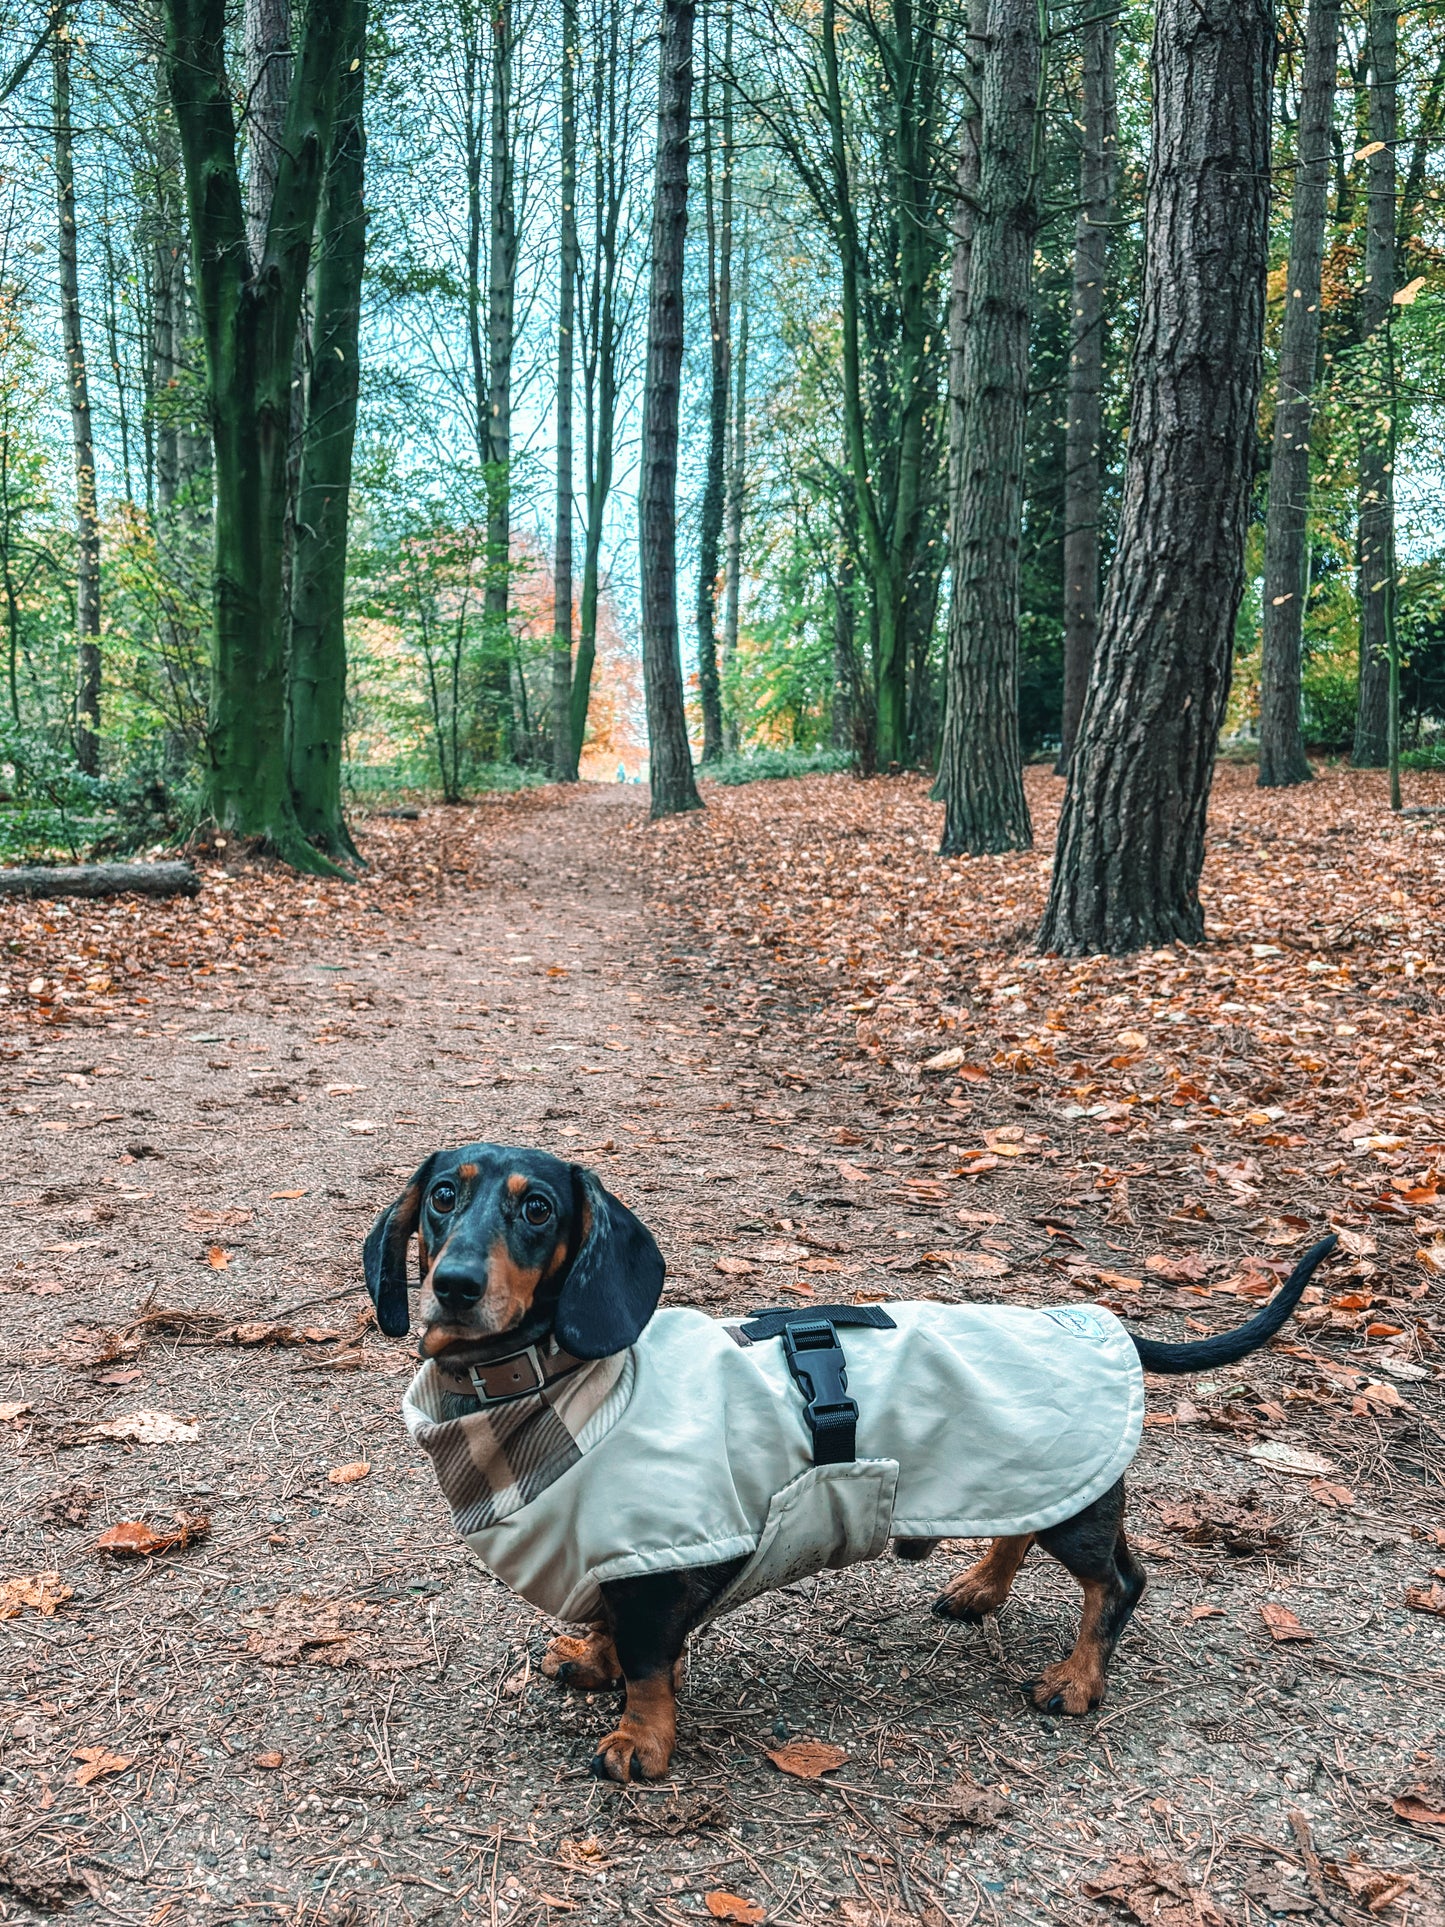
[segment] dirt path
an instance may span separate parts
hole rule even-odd
[[[1338,1511],[1303,1498],[1304,1482],[1252,1460],[1230,1426],[1174,1423],[1178,1386],[1155,1398],[1132,1505],[1154,1584],[1121,1650],[1104,1714],[1076,1724],[1026,1714],[1017,1685],[1065,1648],[1076,1610],[1069,1583],[1038,1560],[997,1625],[946,1632],[925,1610],[949,1563],[878,1564],[758,1601],[698,1641],[672,1781],[657,1791],[597,1786],[585,1766],[612,1704],[567,1696],[536,1671],[548,1627],[453,1542],[439,1494],[399,1423],[404,1351],[360,1328],[359,1242],[375,1211],[436,1143],[478,1137],[541,1143],[595,1164],[658,1232],[676,1301],[731,1309],[816,1283],[833,1295],[992,1295],[939,1277],[928,1249],[960,1234],[955,1210],[904,1186],[861,1206],[836,1173],[849,1145],[889,1127],[879,1080],[813,1045],[801,1006],[737,1023],[735,962],[701,953],[647,910],[639,793],[598,789],[499,819],[477,889],[444,894],[355,950],[328,926],[228,992],[197,982],[157,992],[148,1024],[64,1032],[10,1060],[1,1184],[10,1206],[0,1427],[8,1435],[1,1580],[28,1575],[29,1591],[0,1593],[7,1676],[0,1726],[0,1921],[67,1911],[76,1922],[418,1923],[707,1919],[706,1892],[744,1895],[780,1922],[1096,1921],[1117,1904],[1083,1895],[1099,1879],[1161,1923],[1217,1919],[1167,1890],[1202,1883],[1224,1916],[1440,1922],[1441,1832],[1397,1819],[1391,1798],[1439,1777],[1445,1737],[1445,1619],[1399,1609],[1405,1590],[1445,1558],[1429,1534],[1445,1513],[1407,1474],[1375,1482],[1369,1504]],[[210,1537],[158,1559],[108,1561],[93,1545],[118,1520],[168,1521],[208,1515]],[[834,1740],[850,1757],[829,1783],[784,1779],[764,1754],[791,1735]],[[175,1414],[199,1427],[189,1442],[139,1443],[86,1431],[139,1412]],[[1290,1361],[1271,1353],[1221,1395],[1288,1400]],[[1273,1643],[1259,1613],[1264,1601],[1293,1606],[1314,1638]],[[1058,1288],[1025,1266],[1006,1290],[1045,1303]],[[1300,1812],[1321,1860],[1307,1868],[1288,1811]],[[1009,1247],[1008,1194],[990,1193],[1002,1247]],[[1301,1399],[1289,1437],[1308,1448],[1311,1407]],[[1165,1513],[1197,1493],[1198,1530]],[[996,1792],[983,1817],[963,1775]]]

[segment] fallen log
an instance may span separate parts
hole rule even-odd
[[[52,897],[69,896],[99,898],[132,893],[153,897],[196,896],[201,888],[201,877],[188,862],[108,863],[65,866],[25,866],[0,869],[0,896]]]

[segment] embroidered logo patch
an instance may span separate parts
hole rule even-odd
[[[1107,1327],[1100,1315],[1090,1307],[1080,1305],[1046,1309],[1046,1315],[1074,1334],[1096,1341],[1102,1341],[1107,1335]]]

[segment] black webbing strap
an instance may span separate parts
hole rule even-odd
[[[896,1329],[895,1321],[879,1305],[823,1305],[815,1306],[766,1309],[749,1315],[739,1329],[751,1343],[776,1337],[790,1324],[824,1321],[835,1327],[865,1327],[877,1329]]]
[[[741,1327],[750,1342],[782,1334],[787,1366],[805,1401],[804,1414],[812,1439],[815,1465],[850,1464],[856,1457],[857,1403],[847,1395],[846,1359],[834,1325],[895,1329],[895,1322],[878,1307],[832,1306],[760,1313]]]

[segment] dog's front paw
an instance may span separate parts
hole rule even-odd
[[[632,1779],[657,1779],[665,1774],[670,1763],[674,1735],[659,1732],[624,1714],[619,1726],[600,1740],[590,1768],[596,1777],[626,1783]]]
[[[583,1637],[559,1635],[550,1642],[541,1660],[541,1671],[545,1677],[557,1679],[562,1684],[584,1691],[604,1690],[619,1684],[621,1677],[621,1668],[612,1638],[604,1632],[598,1631]]]
[[[1102,1674],[1089,1667],[1082,1667],[1069,1659],[1048,1668],[1039,1677],[1024,1684],[1023,1690],[1035,1709],[1045,1714],[1081,1717],[1097,1709],[1105,1698],[1106,1682]]]

